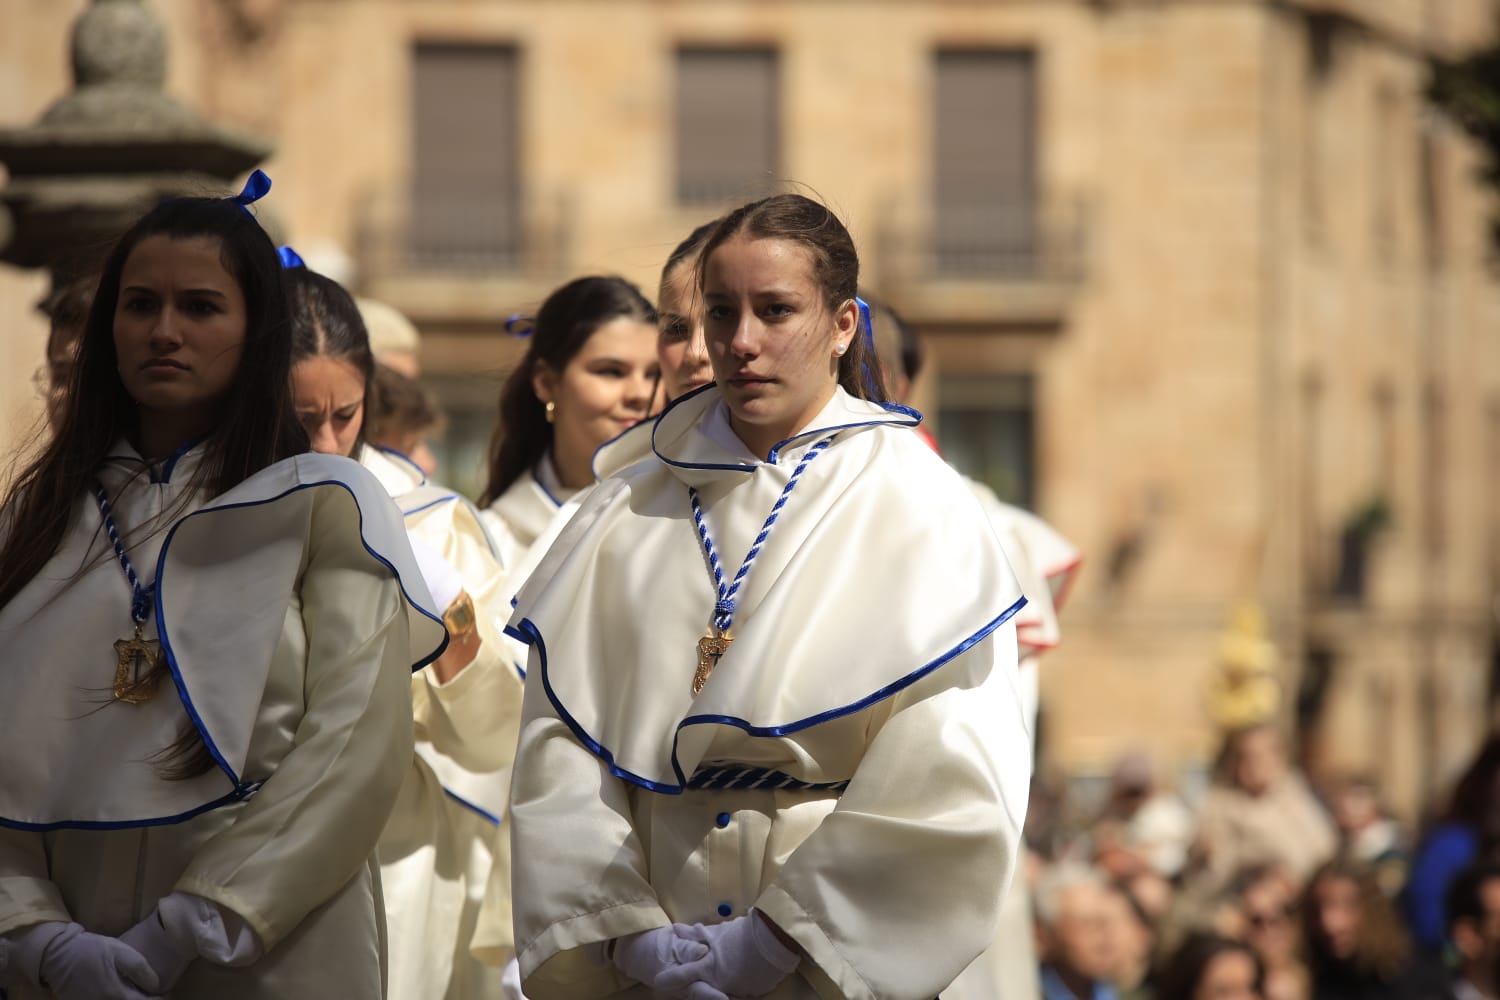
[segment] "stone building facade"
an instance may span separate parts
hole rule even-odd
[[[1500,302],[1485,238],[1494,199],[1475,183],[1476,151],[1422,100],[1426,56],[1482,44],[1497,21],[1494,0],[506,0],[154,0],[174,40],[169,89],[207,117],[273,138],[271,212],[304,257],[346,267],[352,284],[403,309],[423,328],[425,370],[450,407],[449,478],[472,485],[501,374],[518,352],[499,327],[572,274],[620,272],[651,291],[665,254],[695,225],[742,198],[793,185],[825,200],[847,220],[863,252],[867,281],[928,335],[933,360],[918,392],[951,457],[1064,529],[1089,557],[1065,618],[1066,644],[1043,664],[1048,765],[1070,775],[1101,774],[1124,747],[1147,746],[1174,767],[1201,768],[1218,739],[1205,702],[1232,609],[1248,603],[1263,611],[1304,755],[1318,772],[1360,768],[1381,774],[1399,811],[1413,816],[1468,755],[1488,726],[1496,688],[1500,433]],[[84,0],[0,0],[5,23],[25,26],[0,38],[0,121],[24,124],[67,87],[64,39]],[[40,359],[43,327],[29,309],[42,290],[35,275],[0,272],[0,406],[20,429],[34,412],[25,378]]]

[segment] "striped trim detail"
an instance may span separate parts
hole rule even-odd
[[[811,784],[779,770],[731,764],[702,768],[695,772],[686,787],[693,790],[781,790],[842,792],[847,788],[849,780]]]

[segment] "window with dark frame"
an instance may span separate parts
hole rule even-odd
[[[1023,373],[993,374],[943,374],[938,381],[938,438],[944,456],[956,469],[990,487],[1001,500],[1033,510],[1035,501],[1035,422],[1033,376]]]
[[[933,267],[941,274],[965,276],[1030,276],[1038,270],[1036,133],[1036,54],[1030,49],[953,49],[939,49],[935,55]]]
[[[770,193],[777,176],[780,151],[779,62],[776,50],[765,47],[736,48],[684,46],[676,52],[676,199],[680,204],[695,205],[747,200]]]
[[[413,264],[444,267],[508,268],[518,266],[522,240],[518,143],[518,55],[513,46],[417,42],[413,56],[413,167],[408,250]]]

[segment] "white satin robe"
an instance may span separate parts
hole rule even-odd
[[[521,707],[522,681],[514,666],[514,643],[499,631],[509,611],[510,591],[473,505],[453,491],[427,482],[421,470],[399,453],[366,447],[359,457],[401,508],[408,532],[438,552],[457,571],[475,606],[481,649],[472,662],[448,684],[440,684],[431,671],[421,671],[411,680],[418,750],[379,846],[390,940],[391,1000],[477,1000],[500,995],[500,973],[471,956],[471,946],[493,867],[509,859],[500,842]]]
[[[1018,673],[1023,712],[1034,733],[1039,706],[1038,658],[1059,644],[1061,636],[1057,609],[1081,560],[1078,550],[1046,522],[1026,510],[1000,501],[988,487],[973,481],[967,481],[986,513],[1027,599],[1027,605],[1015,618],[1020,657]],[[1013,880],[1002,903],[999,929],[993,944],[944,991],[943,1000],[1033,1000],[1041,994],[1029,887],[1022,877]]]
[[[545,533],[564,504],[580,491],[562,488],[549,455],[544,455],[535,468],[517,479],[501,496],[479,512],[480,521],[489,535],[501,566],[510,574],[519,567],[538,538]]]
[[[174,998],[281,1000],[293,996],[383,997],[385,961],[384,921],[374,849],[412,755],[411,670],[438,654],[445,640],[395,507],[363,469],[345,458],[306,454],[275,464],[213,501],[189,486],[201,448],[167,463],[153,483],[136,454],[121,444],[98,471],[143,582],[155,578],[158,594],[147,636],[160,635],[173,673],[150,700],[137,706],[110,701],[115,640],[130,635],[129,588],[103,531],[93,495],[78,497],[64,541],[51,562],[0,613],[0,646],[9,652],[0,674],[0,732],[5,733],[0,796],[0,934],[44,921],[77,921],[91,931],[115,936],[143,919],[173,890],[194,893],[241,917],[257,934],[264,953],[247,968],[227,968],[196,959],[173,991]],[[163,781],[148,761],[191,718],[218,766],[191,781]],[[40,1000],[45,993],[10,982],[12,1000]]]
[[[794,939],[807,957],[770,996],[931,1000],[993,940],[1001,895],[1015,865],[1030,763],[1029,737],[1016,691],[1014,615],[1025,602],[979,507],[958,477],[907,431],[920,418],[914,411],[865,403],[839,392],[809,427],[760,462],[733,438],[717,390],[710,386],[673,404],[651,431],[658,461],[638,464],[595,487],[520,596],[509,628],[532,643],[512,799],[513,907],[523,983],[531,999],[650,996],[646,988],[590,958],[588,945],[676,921],[711,923],[761,910]],[[696,485],[727,578],[731,578],[800,459],[827,433],[836,439],[803,473],[741,589],[732,644],[697,697],[690,692],[698,642],[714,608],[714,588],[690,513],[687,486]],[[730,765],[771,769],[809,787],[710,791],[684,788],[701,769]]]

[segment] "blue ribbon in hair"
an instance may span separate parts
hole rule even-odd
[[[872,316],[870,306],[862,297],[856,296],[855,300],[859,313],[861,323],[865,332],[868,347],[873,353],[875,345]]]
[[[272,186],[271,180],[261,169],[256,169],[250,175],[240,193],[228,199],[237,205],[247,216],[254,217],[248,206],[262,198],[269,192]]]
[[[281,246],[276,250],[283,269],[290,269],[299,267],[306,268],[305,262],[296,251],[289,246]]]
[[[856,296],[854,300],[858,309],[860,321],[864,331],[870,358],[876,358],[876,351],[871,310],[869,305],[862,297]],[[873,398],[878,398],[879,383],[868,359],[862,363],[862,377]]]
[[[527,339],[533,334],[535,327],[535,318],[518,313],[514,313],[505,321],[504,328],[507,334],[518,339]]]

